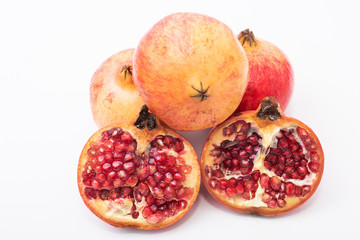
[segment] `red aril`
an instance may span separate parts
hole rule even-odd
[[[212,196],[218,201],[224,205],[239,212],[252,213],[268,216],[278,215],[289,211],[301,205],[314,193],[320,182],[324,167],[324,157],[321,145],[315,133],[307,126],[298,120],[288,117],[283,114],[274,98],[265,97],[256,111],[247,111],[232,117],[212,130],[204,146],[201,156],[201,171],[204,184]]]
[[[114,226],[122,228],[129,227],[144,229],[148,230],[162,228],[172,224],[185,215],[194,203],[198,194],[200,183],[200,170],[197,156],[191,144],[179,134],[169,129],[158,126],[153,130],[139,129],[132,125],[120,124],[113,124],[97,131],[88,141],[82,151],[78,166],[78,185],[81,196],[84,202],[93,213],[104,221]]]
[[[246,91],[236,112],[240,112],[248,110],[255,110],[258,106],[263,98],[270,95],[276,99],[284,112],[291,98],[294,86],[293,71],[289,61],[285,54],[277,47],[273,44],[269,42],[255,37],[253,33],[247,29],[238,34],[238,38],[244,49],[249,63],[248,84]]]

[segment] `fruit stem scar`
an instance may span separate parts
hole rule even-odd
[[[193,84],[191,87],[199,94],[193,95],[192,95],[189,97],[196,98],[200,98],[200,101],[204,101],[205,100],[211,95],[207,94],[208,88],[209,90],[210,85],[205,89],[204,90],[203,85],[201,81],[200,83],[200,90],[194,87]]]
[[[128,74],[132,75],[132,65],[128,64],[124,64],[126,65],[123,65],[120,71],[121,73],[124,72],[124,80],[126,79],[127,75]]]
[[[266,120],[266,118],[269,118],[269,120],[274,121],[281,118],[281,116],[278,110],[278,104],[275,99],[274,97],[266,97],[261,100],[261,106],[259,112],[257,113],[257,117],[262,118],[260,119]]]
[[[143,105],[139,114],[139,116],[134,124],[137,128],[142,129],[146,128],[147,126],[150,131],[156,128],[157,128],[156,116],[154,114],[150,113],[149,112],[148,107],[145,105]]]
[[[240,33],[237,37],[240,42],[241,42],[242,37],[243,39],[242,44],[243,46],[245,42],[248,42],[251,48],[251,46],[253,42],[256,47],[257,43],[255,39],[255,37],[253,33],[253,32],[248,29],[243,30],[245,31],[240,32]]]

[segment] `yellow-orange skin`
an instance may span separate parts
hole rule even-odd
[[[292,68],[288,59],[284,53],[280,49],[270,42],[257,38],[255,38],[256,44],[252,41],[251,46],[247,40],[242,45],[247,57],[249,63],[248,84],[246,91],[236,112],[241,112],[249,110],[256,110],[262,99],[267,96],[273,96],[280,105],[283,111],[286,109],[291,98],[294,86],[294,76]],[[239,40],[241,44],[243,42],[243,38]]]
[[[206,141],[201,154],[201,173],[203,182],[208,191],[218,202],[231,209],[239,212],[267,216],[274,216],[286,213],[298,207],[311,197],[316,190],[321,180],[324,168],[324,154],[319,140],[315,134],[307,125],[296,119],[283,115],[279,107],[278,109],[282,117],[278,120],[272,121],[268,119],[263,120],[256,116],[259,110],[246,111],[237,116],[233,116],[213,129],[210,133]],[[219,143],[227,138],[223,136],[223,128],[240,119],[253,124],[264,134],[274,134],[277,129],[292,124],[299,126],[307,130],[310,136],[312,136],[314,141],[318,145],[317,152],[320,157],[320,170],[316,173],[316,177],[311,185],[311,191],[304,197],[299,198],[294,196],[285,198],[286,204],[283,208],[255,207],[241,206],[230,201],[226,195],[216,190],[212,189],[209,185],[209,177],[205,173],[205,166],[213,166],[213,157],[210,156],[210,152],[213,148],[213,144],[219,145]],[[265,155],[260,157],[262,162],[262,167],[260,171],[264,168],[263,163]],[[261,186],[259,182],[259,189]]]
[[[94,74],[91,80],[90,91],[90,101],[93,117],[96,124],[99,128],[115,123],[134,124],[143,105],[145,104],[138,91],[133,81],[132,75],[128,73],[125,79],[125,72],[121,72],[122,67],[127,64],[132,65],[134,52],[134,49],[128,49],[119,52],[111,56],[104,62],[101,65]]]
[[[134,81],[147,106],[159,119],[175,130],[192,131],[212,127],[228,118],[237,108],[246,89],[247,81],[248,63],[244,52],[240,44],[229,28],[223,23],[211,17],[192,13],[177,13],[165,17],[153,26],[141,40],[135,52],[134,61]],[[199,94],[193,87],[201,91],[201,82],[204,90],[209,87],[206,95],[210,96],[201,101],[201,97],[190,97]]]
[[[182,136],[173,130],[161,126],[149,132],[147,129],[141,130],[131,125],[115,123],[98,130],[97,132],[92,135],[85,145],[81,153],[78,164],[77,175],[78,188],[81,196],[85,204],[94,214],[105,222],[113,226],[120,228],[136,228],[146,230],[153,230],[163,228],[173,224],[182,218],[190,209],[194,203],[198,195],[201,181],[200,178],[200,168],[197,155],[191,144]],[[188,203],[186,208],[174,216],[167,218],[162,222],[155,224],[148,224],[145,219],[141,218],[142,214],[140,212],[140,216],[137,220],[130,217],[132,216],[122,219],[116,219],[107,215],[105,210],[106,206],[103,201],[99,199],[95,200],[89,200],[85,195],[84,189],[85,187],[82,181],[82,174],[87,158],[87,152],[91,145],[96,142],[101,138],[101,135],[104,131],[118,127],[130,133],[137,140],[137,153],[141,153],[145,151],[150,141],[157,135],[170,135],[174,137],[179,138],[183,141],[187,158],[184,159],[192,168],[191,175],[187,176],[188,187],[192,187],[194,191],[192,198],[187,200]]]

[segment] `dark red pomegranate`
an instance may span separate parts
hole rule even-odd
[[[176,132],[159,126],[151,131],[146,129],[140,130],[134,126],[113,124],[97,131],[88,141],[82,151],[78,167],[78,185],[81,196],[88,208],[97,216],[111,225],[122,228],[131,227],[149,230],[165,227],[179,220],[192,206],[198,194],[200,183],[200,169],[196,153],[188,141]]]
[[[224,205],[239,212],[252,213],[268,216],[278,215],[294,209],[304,203],[314,193],[320,182],[324,167],[324,157],[322,147],[315,133],[303,123],[293,118],[288,117],[283,114],[274,98],[265,97],[256,111],[248,111],[236,116],[232,117],[212,130],[204,146],[201,157],[201,171],[204,184],[212,196],[218,201]]]
[[[273,44],[269,42],[255,37],[252,31],[246,29],[239,34],[238,38],[246,54],[249,63],[248,82],[246,91],[236,112],[240,112],[250,110],[256,110],[263,98],[267,96],[271,96],[275,98],[284,112],[291,98],[294,86],[294,77],[291,65],[285,54],[277,47]]]

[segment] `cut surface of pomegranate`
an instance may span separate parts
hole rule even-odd
[[[134,126],[113,124],[97,131],[86,144],[81,154],[78,167],[78,185],[81,196],[86,205],[93,213],[106,222],[117,227],[131,227],[149,230],[165,227],[179,220],[192,206],[198,194],[200,183],[200,169],[196,153],[190,143],[176,132],[159,126],[151,131],[146,129],[140,130]]]
[[[212,130],[204,146],[201,157],[201,171],[204,184],[212,196],[218,201],[226,206],[239,212],[252,213],[268,216],[278,215],[290,211],[305,202],[314,193],[320,182],[324,167],[324,157],[321,145],[317,137],[311,129],[303,123],[293,118],[288,117],[283,114],[274,98],[265,97],[256,111],[248,111],[232,117]]]

